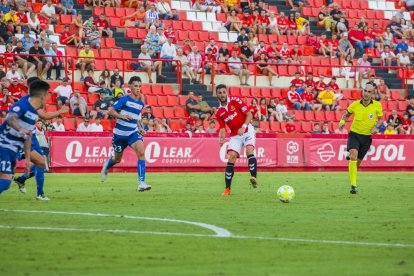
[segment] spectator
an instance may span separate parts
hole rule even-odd
[[[64,31],[60,34],[60,44],[65,45],[73,45],[77,47],[78,47],[79,44],[75,34],[74,34],[70,31],[70,27],[69,25],[65,25]]]
[[[13,104],[20,100],[20,98],[26,94],[28,90],[28,88],[19,82],[19,80],[15,77],[11,79],[13,80],[12,81],[8,88],[8,90],[10,94],[10,100],[11,100]]]
[[[169,126],[166,118],[162,118],[158,128],[158,132],[165,133],[171,133],[172,131]]]
[[[19,24],[19,18],[16,13],[16,10],[12,9],[8,12],[9,13],[4,14],[3,19],[2,19],[4,23],[6,23],[10,26],[11,30],[10,29],[11,33],[16,33],[21,34],[22,32],[21,26]]]
[[[168,41],[164,43],[161,50],[160,57],[162,59],[173,60],[176,56],[176,48],[174,44],[171,42],[173,42],[173,38],[171,35],[169,38],[168,36]],[[163,1],[165,0],[161,0]]]
[[[104,69],[99,77],[98,82],[101,83],[102,81],[105,82],[105,88],[110,88],[111,84],[111,77],[110,73],[108,69]]]
[[[3,87],[1,91],[0,98],[0,108],[1,116],[4,117],[6,116],[7,112],[9,109],[13,104],[12,102],[10,93],[7,87]]]
[[[353,58],[355,54],[355,50],[354,48],[348,39],[348,35],[347,33],[343,33],[341,36],[341,38],[339,41],[338,50],[336,55],[339,57],[344,58],[349,55],[351,58],[351,59]]]
[[[410,114],[408,112],[404,112],[403,115],[403,117],[401,121],[401,125],[399,129],[401,135],[402,134],[410,134],[410,124],[412,127],[413,122],[410,119]]]
[[[383,34],[383,38],[382,40],[385,48],[386,45],[391,47],[392,48],[394,47],[393,43],[394,39],[394,36],[392,32],[390,27],[386,27],[385,32]]]
[[[242,28],[249,32],[257,33],[257,27],[255,24],[255,18],[254,16],[250,14],[248,9],[247,9],[243,11],[243,13],[240,18],[241,20]]]
[[[160,19],[169,20],[178,20],[178,14],[174,11],[172,11],[170,5],[164,0],[160,0],[157,5],[158,16]]]
[[[105,91],[100,91],[99,94],[99,98],[94,104],[95,111],[97,112],[97,118],[101,118],[108,119],[108,111],[110,104],[110,102],[105,99],[106,95]]]
[[[199,124],[201,125],[197,125],[195,129],[195,132],[193,133],[205,133],[204,128],[203,130],[203,125]]]
[[[335,28],[337,33],[341,34],[345,34],[346,33],[347,35],[348,29],[348,28],[346,24],[346,21],[344,17],[341,17],[338,23],[337,23]]]
[[[15,62],[21,69],[22,67],[23,74],[23,78],[26,79],[28,75],[35,71],[35,67],[33,63],[28,62],[28,58],[27,54],[28,54],[27,50],[23,47],[23,43],[20,39],[18,42],[17,40],[17,46],[13,49],[13,53],[15,53]]]
[[[110,78],[110,85],[112,88],[115,87],[115,84],[118,79],[120,82],[120,84],[121,88],[124,84],[124,81],[122,76],[120,75],[119,70],[120,69],[116,68],[113,70],[113,74]]]
[[[151,106],[147,106],[145,107],[145,111],[141,116],[141,118],[145,118],[149,120],[155,120],[156,118],[152,113],[152,108]]]
[[[277,18],[275,16],[275,12],[273,11],[272,10],[269,14],[269,19],[268,17],[269,23],[268,28],[266,30],[266,34],[273,34],[280,35],[279,30],[277,23]]]
[[[411,122],[414,122],[414,99],[413,95],[410,99],[409,97],[407,108],[406,106],[406,111],[409,115]]]
[[[286,19],[284,12],[280,12],[279,16],[277,20],[277,24],[279,33],[281,35],[289,35],[290,33],[290,31],[288,27],[289,21],[287,17]]]
[[[158,53],[159,39],[159,35],[156,30],[156,27],[151,25],[150,30],[147,34],[146,39],[145,37],[145,42],[144,46],[146,46],[149,55],[152,56],[156,55]]]
[[[272,98],[271,98],[267,107],[268,119],[269,121],[273,121],[277,120],[278,115],[276,111],[277,104],[276,103],[276,99]]]
[[[400,66],[409,67],[411,62],[406,50],[401,50],[399,54],[397,56],[397,65]]]
[[[386,65],[388,68],[388,73],[392,73],[390,66],[397,66],[397,64],[399,61],[398,59],[392,51],[390,51],[390,47],[389,46],[385,46],[384,48],[384,52],[381,54],[381,58],[385,67]]]
[[[320,123],[314,123],[313,132],[312,130],[311,134],[322,134],[322,130],[320,128]]]
[[[209,126],[205,129],[205,133],[213,134],[217,132],[215,125],[215,121],[213,120],[212,119],[209,123]]]
[[[90,28],[86,29],[86,40],[88,44],[92,47],[99,49],[101,48],[101,37],[100,33],[95,25],[92,25]]]
[[[125,16],[125,17],[121,18],[125,20],[124,26],[126,27],[130,27],[145,28],[146,26],[145,20],[146,14],[145,8],[142,6],[141,6],[133,13]]]
[[[27,29],[24,33],[23,38],[21,39],[23,43],[23,47],[28,51],[30,50],[30,48],[34,46],[35,39],[31,37],[29,32]]]
[[[116,79],[115,84],[114,88],[113,86],[113,92],[112,90],[114,97],[113,101],[114,100],[115,101],[124,95],[125,91],[121,86],[121,81],[120,79]]]
[[[43,6],[41,10],[41,14],[49,20],[53,24],[57,24],[59,16],[59,15],[56,14],[55,6],[53,5],[52,4],[52,0],[47,0],[45,5]]]
[[[199,113],[200,109],[200,107],[198,104],[197,98],[195,96],[194,92],[190,91],[188,93],[188,98],[186,102],[186,107],[188,114],[190,114],[194,112],[197,116],[197,118],[199,118],[201,114]]]
[[[363,53],[365,48],[373,48],[373,44],[369,39],[369,38],[364,32],[360,30],[359,26],[356,23],[354,27],[350,32],[349,30],[348,36],[351,43],[358,49],[360,54]]]
[[[357,64],[359,66],[360,66],[357,70],[358,75],[359,87],[361,90],[362,88],[362,82],[363,78],[367,78],[370,73],[371,69],[371,64],[368,60],[368,56],[367,54],[363,54],[361,58],[358,59]]]
[[[12,32],[10,32],[7,25],[1,19],[0,21],[0,43],[6,43],[12,36]]]
[[[51,65],[45,57],[40,57],[36,55],[45,55],[44,49],[39,45],[39,40],[35,40],[34,45],[34,46],[30,48],[29,53],[31,55],[28,60],[30,62],[36,66],[37,70],[37,75],[41,80],[43,76],[47,71],[48,71]]]
[[[228,61],[229,57],[230,57],[230,53],[227,47],[227,43],[223,43],[222,46],[219,51],[218,58],[219,61],[224,61],[222,62]]]
[[[72,8],[74,7],[74,1],[72,0],[60,0],[61,8],[62,9],[64,14],[78,15],[76,9]]]
[[[386,129],[386,122],[381,118],[380,117],[374,127],[377,129],[377,133],[382,134],[383,134]]]
[[[237,15],[237,12],[234,10],[232,10],[228,16],[226,22],[224,26],[228,31],[235,31],[238,33],[240,33],[242,27],[242,23],[240,19]]]
[[[336,55],[336,52],[333,51],[332,46],[326,38],[326,34],[324,33],[323,33],[318,41],[317,49],[317,53],[323,55],[325,56],[323,57],[328,57]]]
[[[286,41],[282,44],[282,48],[279,50],[280,58],[277,62],[278,63],[291,63],[291,58],[290,54],[291,52]]]
[[[322,131],[321,134],[331,134],[331,131],[329,130],[329,126],[328,122],[324,122],[323,125]]]
[[[324,76],[320,74],[319,76],[319,80],[315,83],[315,90],[318,92],[324,91],[326,89],[327,85],[324,81]]]
[[[379,94],[378,95],[378,91],[377,86],[375,82],[375,77],[374,75],[370,75],[369,78],[368,83],[367,81],[366,85],[371,85],[374,89],[374,93],[373,98],[376,100],[380,100],[381,96],[383,95]]]
[[[96,132],[103,132],[103,126],[101,124],[101,117],[98,115],[95,120],[95,122],[91,124],[91,130],[89,131]]]
[[[204,67],[206,74],[212,74],[211,78],[212,78],[213,80],[215,71],[219,71],[218,70],[217,66],[214,65],[215,62],[216,60],[215,56],[212,55],[212,49],[210,48],[208,48],[206,53],[203,57]],[[212,73],[213,65],[215,66],[214,71]],[[247,43],[246,41],[245,43]]]
[[[65,131],[65,127],[62,121],[62,116],[58,116],[56,119],[56,120],[52,125],[54,129],[54,131],[64,132]]]
[[[182,66],[182,72],[183,76],[184,74],[190,79],[190,83],[194,83],[197,84],[200,83],[196,81],[196,75],[195,75],[193,70],[191,69],[190,68],[189,63],[186,56],[184,55],[183,54],[183,50],[182,48],[178,48],[177,50],[177,54],[174,60],[180,61]],[[178,63],[174,62],[173,61],[173,66],[178,66]]]
[[[320,11],[318,15],[318,24],[324,28],[326,30],[324,31],[330,32],[333,24],[332,19],[328,12],[327,13],[327,8],[326,6],[322,6]]]
[[[79,124],[76,131],[79,132],[91,132],[92,130],[92,125],[90,123],[90,118],[88,117],[83,116],[83,122]]]
[[[57,56],[55,52],[51,47],[50,43],[46,42],[48,43],[45,43],[44,48],[45,55],[47,55],[46,59],[50,66],[47,72],[47,80],[52,80],[51,76],[52,70],[52,69],[56,69],[55,70],[56,79],[60,79],[61,69],[62,71],[61,64],[59,63],[54,64],[55,57]]]
[[[100,81],[99,86],[100,84],[100,90],[98,90],[98,94],[105,93],[105,100],[108,101],[112,106],[113,100],[113,95],[112,91],[108,88],[107,87],[105,82],[104,81]]]
[[[189,55],[188,53],[187,60],[189,65],[189,69],[192,70],[193,75],[196,77],[195,80],[196,83],[199,83],[199,78],[202,76],[198,74],[201,73],[201,72],[202,68],[201,69],[202,57],[198,51],[198,47],[197,46],[193,46],[192,49],[192,51]]]
[[[156,12],[156,8],[155,4],[151,4],[150,7],[150,9],[146,11],[146,16],[145,21],[147,25],[146,28],[147,29],[152,25],[159,19],[159,15],[157,11]]]
[[[402,120],[400,116],[398,114],[397,110],[394,109],[390,115],[388,116],[387,123],[388,125],[392,125],[394,128],[394,129],[398,130],[402,125]]]
[[[18,69],[17,65],[16,63],[12,63],[9,71],[7,72],[6,77],[7,81],[11,82],[13,80],[11,79],[17,78],[15,79],[21,80],[22,78],[20,74],[17,69]]]
[[[298,7],[300,11],[302,10],[304,3],[303,1],[299,0],[287,0],[288,5],[291,7],[291,11],[294,11],[296,6]]]
[[[310,103],[303,101],[298,92],[296,92],[296,86],[291,84],[290,89],[287,94],[289,106],[294,109],[296,110],[300,110],[302,109],[306,110],[310,110],[311,106]]]
[[[72,115],[76,116],[80,116],[84,117],[86,116],[88,112],[87,108],[87,104],[84,98],[82,97],[81,96],[79,91],[75,89],[75,90],[72,97],[70,99],[70,105],[72,113]]]
[[[285,126],[284,132],[290,134],[290,133],[294,133],[296,132],[296,128],[293,122],[293,121],[292,117],[291,119],[288,119],[288,121]]]
[[[308,72],[307,77],[305,81],[306,86],[310,86],[312,89],[313,91],[315,88],[315,82],[313,78],[313,74],[312,72]]]
[[[230,72],[234,74],[239,77],[240,83],[241,85],[245,85],[248,86],[248,80],[250,76],[250,72],[246,69],[244,69],[240,59],[237,55],[237,51],[232,50],[232,57],[227,61],[229,61],[228,65]],[[243,76],[245,79],[244,83],[243,81]]]
[[[212,115],[213,114],[213,110],[206,101],[203,101],[203,97],[204,96],[200,95],[198,97],[198,107],[200,108],[199,111],[200,119],[205,120],[203,121],[208,121]]]
[[[390,24],[387,25],[387,27],[390,27],[392,33],[395,38],[401,38],[403,34],[402,33],[402,28],[401,24],[400,24],[398,19],[394,16],[393,16],[391,20]]]
[[[335,97],[337,101],[341,100],[343,97],[343,96],[336,81],[336,77],[334,75],[331,79],[331,80],[328,85],[335,94]]]
[[[77,61],[76,66],[76,68],[81,70],[81,76],[80,81],[84,81],[85,80],[83,76],[84,75],[84,71],[87,70],[89,73],[89,70],[94,70],[94,54],[92,50],[90,49],[90,45],[85,45],[83,50],[80,51],[79,56],[80,57]]]
[[[309,103],[313,111],[318,112],[322,110],[322,104],[316,102],[316,101],[312,92],[313,87],[311,86],[306,86],[305,84],[305,88],[304,90],[301,94],[300,96],[303,101]]]
[[[297,71],[295,74],[295,78],[290,82],[291,86],[295,86],[295,89],[298,89],[302,87],[305,82],[300,78],[300,72]]]
[[[297,26],[297,30],[299,33],[297,34],[302,34],[302,35],[311,33],[310,32],[310,25],[309,21],[302,17],[300,12],[296,12],[295,15],[295,22]]]
[[[263,74],[268,76],[269,86],[272,86],[272,79],[275,74],[277,77],[277,74],[271,67],[268,63],[267,57],[264,52],[260,55],[260,59],[257,61],[256,62],[256,66],[258,69],[260,74]]]
[[[340,19],[340,18],[344,16],[343,12],[339,9],[339,5],[337,3],[333,3],[332,5],[332,9],[330,13],[330,15],[332,19],[334,26],[332,27],[335,27],[338,21],[339,23]]]
[[[388,87],[383,79],[380,79],[380,82],[378,86],[377,87],[378,93],[379,93],[382,95],[379,97],[385,101],[389,100],[391,95]]]
[[[266,9],[265,11],[264,9],[260,11],[260,14],[258,18],[259,25],[258,26],[259,29],[258,30],[259,34],[270,34],[270,29],[269,24],[270,26],[270,21],[266,14]],[[275,19],[276,18],[272,19],[275,20]]]
[[[401,40],[397,45],[395,48],[396,53],[398,54],[402,51],[405,50],[403,51],[408,51],[409,46],[406,42],[406,38],[404,35]]]
[[[88,69],[87,72],[87,76],[84,80],[84,85],[87,91],[91,93],[94,93],[100,90],[101,89],[100,87],[94,79],[94,72],[92,69]]]
[[[99,30],[100,37],[110,37],[110,39],[113,35],[113,33],[109,26],[108,20],[106,18],[104,13],[101,13],[98,18],[95,19],[94,24],[97,28],[98,32]]]
[[[151,57],[147,51],[147,47],[145,45],[141,47],[141,52],[138,58],[141,59],[146,59],[144,60],[140,60],[140,65],[142,69],[143,70],[147,71],[149,82],[149,83],[153,83],[152,76],[151,78],[152,72],[153,71],[157,71],[158,73],[158,77],[163,79],[166,77],[162,75],[162,62],[160,61],[154,61],[156,62],[151,61]]]
[[[249,39],[248,36],[246,32],[246,29],[242,28],[244,29],[241,29],[239,36],[237,37],[237,41],[241,44],[244,42],[242,41],[247,41],[248,43]]]
[[[392,124],[388,124],[387,123],[386,128],[383,134],[386,135],[393,135],[397,134],[397,133],[393,125]]]
[[[322,104],[322,108],[327,111],[338,111],[339,109],[339,105],[336,105],[336,100],[335,93],[330,89],[332,88],[328,87],[323,91],[318,94],[317,100]]]
[[[1,62],[0,64],[0,82],[4,82],[6,77],[6,73],[4,71],[4,66]]]
[[[289,54],[290,56],[290,63],[293,64],[304,64],[303,55],[301,50],[299,50],[299,46],[298,45],[294,45],[292,50],[291,50]]]
[[[68,80],[67,78],[63,78],[61,85],[57,86],[53,92],[57,94],[57,104],[60,109],[63,105],[67,105],[69,104],[69,100],[71,97],[73,91],[72,90],[72,86],[68,85]]]
[[[53,41],[47,37],[47,33],[44,31],[42,31],[39,36],[38,38],[39,42],[39,45],[43,48],[46,43],[51,43],[49,44],[53,43]]]

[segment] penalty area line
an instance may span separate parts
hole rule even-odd
[[[222,236],[207,234],[184,233],[168,232],[158,232],[146,231],[128,230],[106,229],[97,229],[75,228],[65,228],[49,227],[27,226],[22,226],[0,225],[0,229],[12,229],[33,230],[56,231],[72,231],[102,233],[116,233],[137,234],[160,235],[171,236],[204,237],[228,239],[245,239],[283,241],[289,242],[304,243],[326,244],[345,245],[370,246],[379,247],[387,247],[410,248],[414,248],[414,244],[387,243],[375,242],[366,242],[348,241],[326,240],[308,239],[296,238],[274,237],[246,236],[238,235]]]

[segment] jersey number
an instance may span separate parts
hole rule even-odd
[[[9,161],[1,161],[1,169],[3,172],[10,171],[11,171],[11,162]]]

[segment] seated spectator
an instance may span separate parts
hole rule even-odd
[[[260,59],[256,61],[256,67],[257,67],[260,74],[263,74],[268,76],[269,86],[272,86],[272,79],[274,75],[278,76],[277,74],[271,67],[268,63],[267,57],[263,52],[260,56]]]
[[[337,23],[335,28],[337,33],[340,34],[344,34],[348,32],[348,28],[345,21],[347,20],[343,17],[342,16],[339,20],[339,22]]]
[[[28,88],[24,85],[21,82],[20,84],[18,79],[14,77],[13,79],[12,77],[12,81],[8,88],[8,90],[10,94],[10,100],[11,100],[13,104],[20,100],[21,97],[27,94]]]
[[[296,132],[296,128],[293,122],[293,119],[288,119],[288,121],[285,126],[284,131],[284,132],[289,134],[294,133]]]
[[[198,102],[193,91],[189,91],[188,94],[188,98],[186,102],[186,107],[188,114],[191,114],[193,111],[197,116],[197,118],[200,118],[200,107],[198,104]]]
[[[94,93],[100,90],[101,89],[97,82],[95,82],[94,77],[94,72],[92,69],[88,69],[87,72],[87,76],[88,77],[84,78],[84,85],[87,91],[91,93]]]
[[[279,30],[277,23],[277,18],[275,17],[275,13],[274,11],[270,11],[268,21],[269,19],[269,24],[266,30],[266,34],[273,34],[280,35]]]
[[[300,109],[306,110],[310,110],[311,108],[311,104],[303,100],[302,99],[299,94],[300,93],[296,92],[296,87],[295,85],[291,85],[287,95],[288,97],[288,103],[290,107],[296,110],[302,110]]]
[[[0,99],[0,108],[1,116],[4,117],[6,116],[7,112],[9,109],[13,104],[10,93],[7,87],[3,87],[1,90]]]
[[[326,38],[326,34],[323,33],[319,39],[318,40],[317,53],[323,55],[325,56],[323,57],[331,57],[336,55],[336,52],[333,51],[332,46]]]
[[[199,74],[202,70],[201,63],[202,65],[202,57],[198,51],[198,47],[197,46],[193,46],[192,48],[192,52],[188,54],[187,59],[189,65],[189,69],[192,70],[193,75],[196,77],[195,82],[198,83],[199,83],[199,79],[201,78],[201,74]]]
[[[300,72],[297,71],[295,74],[295,78],[292,80],[290,84],[296,88],[294,89],[298,89],[302,87],[304,83],[304,82],[300,77]]]
[[[28,51],[23,47],[23,43],[20,39],[17,43],[16,47],[13,49],[13,53],[15,53],[15,62],[21,69],[22,67],[23,74],[23,78],[27,80],[27,76],[32,74],[35,70],[36,69],[33,63],[28,62],[28,55],[27,57]]]
[[[86,29],[86,34],[85,38],[88,44],[92,47],[99,49],[101,48],[101,37],[100,33],[95,25],[92,25],[90,28]]]
[[[91,132],[92,130],[92,125],[90,123],[90,118],[88,117],[83,116],[83,122],[79,124],[76,131],[79,132]]]
[[[220,13],[223,6],[225,7],[227,6],[224,0],[222,3],[221,1],[213,0],[202,0],[204,1],[199,0],[195,0],[193,5],[193,9],[198,9],[196,10],[208,12]],[[222,10],[227,10],[227,8],[226,8]]]
[[[156,27],[151,25],[150,30],[147,34],[144,45],[147,49],[149,55],[152,56],[157,54],[159,43],[159,35],[156,30]]]
[[[322,6],[320,11],[318,15],[318,25],[323,27],[326,30],[324,31],[330,32],[331,30],[332,27],[333,29],[332,19],[327,10],[327,8],[326,6]]]
[[[152,113],[152,108],[151,106],[147,106],[145,107],[145,111],[146,112],[142,113],[141,118],[145,118],[149,120],[155,120],[156,118]]]
[[[303,55],[302,51],[300,50],[298,45],[294,45],[292,50],[291,50],[289,54],[290,56],[290,63],[293,64],[304,64]]]
[[[68,85],[68,80],[67,78],[63,78],[61,85],[57,86],[53,92],[57,94],[57,104],[60,109],[63,105],[67,105],[69,104],[69,100],[71,97],[73,91],[72,90],[72,86],[70,85]]]
[[[364,49],[367,48],[373,48],[373,44],[370,40],[369,36],[368,36],[361,30],[357,24],[355,24],[353,29],[349,31],[348,36],[348,37],[350,41],[359,51],[359,53],[364,53]]]
[[[411,62],[406,50],[401,50],[399,54],[397,56],[397,64],[398,66],[409,67]]]
[[[382,133],[385,135],[393,135],[397,134],[397,133],[393,125],[391,124],[387,124],[385,131]]]
[[[219,70],[218,69],[216,65],[214,64],[216,60],[215,56],[212,55],[212,49],[210,48],[208,48],[205,55],[201,58],[203,58],[205,73],[208,74],[212,74],[211,78],[213,79],[214,77],[214,73]],[[212,73],[213,65],[215,66],[214,69],[216,69]],[[245,43],[247,43],[246,41]],[[246,54],[247,56],[247,53]]]
[[[318,112],[322,110],[322,104],[316,102],[316,101],[312,92],[313,87],[311,86],[306,86],[305,84],[305,88],[304,90],[300,95],[301,99],[305,102],[309,103],[313,111]]]
[[[190,64],[188,61],[186,56],[184,55],[183,54],[183,50],[182,48],[178,48],[177,50],[177,54],[174,60],[180,61],[182,66],[182,72],[183,76],[184,74],[190,79],[190,83],[199,84],[199,83],[196,79],[196,74],[194,74],[194,71],[190,68]],[[178,63],[176,62],[172,62],[173,66],[178,66]]]
[[[412,97],[408,99],[408,103],[406,109],[406,111],[409,115],[411,121],[414,122],[414,96],[410,96]]]
[[[32,37],[30,35],[29,31],[24,31],[23,38],[21,39],[23,43],[23,47],[28,51],[30,50],[30,48],[34,46],[35,39]]]
[[[15,8],[13,6],[13,9],[10,9],[8,13],[2,14],[2,21],[7,24],[8,24],[9,28],[10,34],[15,33],[21,34],[22,33],[22,29],[19,23],[19,18],[17,15]]]
[[[258,18],[259,25],[258,26],[258,33],[261,34],[270,34],[270,21],[266,14],[266,9],[265,11],[264,9],[260,11],[260,14]],[[275,19],[276,18],[272,19],[275,20]]]
[[[331,79],[331,80],[328,85],[335,94],[335,98],[337,102],[343,98],[343,94],[342,94],[336,81],[336,77],[334,75]]]
[[[291,51],[288,47],[287,41],[286,43],[285,41],[282,45],[281,49],[279,50],[280,58],[277,62],[278,63],[291,63],[291,57],[290,55]]]
[[[176,48],[174,44],[171,42],[173,42],[173,38],[174,37],[170,36],[167,41],[163,44],[160,55],[160,58],[163,59],[173,60],[175,57],[177,53],[176,52]],[[161,0],[163,1],[165,0]]]
[[[9,83],[10,82],[15,78],[19,80],[23,79],[22,78],[19,72],[18,73],[18,68],[16,63],[12,63],[9,70],[6,75],[6,79]]]
[[[56,120],[52,125],[54,129],[52,130],[56,131],[63,132],[65,131],[65,127],[63,123],[62,116],[58,116],[57,118],[56,116]]]
[[[255,23],[255,16],[250,14],[248,9],[247,9],[243,11],[243,13],[240,18],[241,20],[242,28],[249,32],[257,33],[257,26]]]
[[[100,94],[104,93],[105,95],[105,100],[108,101],[112,106],[113,100],[113,95],[112,91],[108,88],[107,87],[105,82],[103,81],[99,82],[100,88],[97,92]]]
[[[227,43],[223,43],[222,46],[223,47],[219,49],[218,56],[218,61],[222,61],[223,62],[228,61],[229,56],[230,58],[230,53],[227,47]]]
[[[52,4],[52,0],[47,0],[45,5],[43,6],[41,10],[41,14],[49,20],[53,24],[57,24],[58,22],[59,15],[56,14],[55,6],[53,5]]]
[[[161,26],[157,28],[158,38],[158,44],[156,52],[158,54],[160,54],[162,47],[167,41],[168,39],[164,34],[164,28]],[[158,56],[157,57],[158,59]]]
[[[161,122],[158,127],[158,132],[163,133],[171,133],[172,131],[169,126],[166,118],[162,118],[161,121]]]
[[[114,96],[113,101],[115,101],[124,95],[125,91],[121,86],[121,80],[119,79],[117,79],[115,83],[115,86],[113,88],[112,93]]]
[[[195,132],[193,133],[205,133],[204,128],[203,130],[203,125],[199,124],[201,125],[197,125],[195,129]]]
[[[267,107],[268,119],[269,121],[273,121],[277,120],[277,117],[278,115],[276,111],[277,103],[276,105],[276,100],[275,98],[271,98]]]
[[[375,82],[375,77],[374,75],[370,75],[369,78],[368,83],[367,81],[366,85],[370,85],[374,88],[373,92],[374,90],[373,98],[376,100],[380,100],[380,99],[382,95],[377,93],[379,92],[378,91],[377,86]]]
[[[239,77],[240,83],[242,85],[244,85],[248,86],[248,80],[250,76],[250,72],[246,69],[244,69],[240,59],[238,56],[237,51],[234,51],[233,49],[231,59],[230,57],[228,61],[229,61],[228,65],[230,72],[234,74]],[[245,79],[244,83],[243,81],[243,76]]]
[[[179,18],[177,13],[171,9],[170,5],[164,0],[160,0],[157,5],[157,7],[158,15],[160,19],[169,20],[178,20]]]
[[[320,123],[314,123],[313,128],[313,132],[312,130],[311,134],[322,134],[322,131],[320,127]]]
[[[217,132],[217,130],[215,126],[215,122],[216,121],[212,120],[209,122],[209,126],[205,129],[205,133],[208,133],[213,134]]]
[[[332,88],[328,87],[323,91],[318,94],[317,100],[322,104],[322,108],[327,111],[338,111],[339,109],[339,105],[336,104],[336,100],[335,93],[330,89]]]
[[[260,59],[260,55],[263,53],[267,55],[268,57],[268,49],[267,51],[265,43],[262,39],[254,49],[253,53],[253,57],[254,61],[256,61]],[[276,55],[274,55],[273,58],[277,58],[276,57]],[[272,58],[270,55],[269,54],[269,58]],[[273,46],[273,42],[272,41],[272,46]],[[273,48],[272,47],[272,52],[273,50]],[[278,49],[274,50],[277,51],[277,50]]]
[[[168,26],[167,30],[165,30],[163,34],[166,38],[171,37],[172,37],[172,44],[177,44],[177,34],[172,30],[172,26],[171,24],[169,25]]]
[[[74,1],[72,0],[60,0],[60,7],[59,7],[63,14],[76,15],[77,15],[77,12],[75,8],[74,10]]]
[[[38,38],[39,42],[39,46],[43,48],[44,48],[44,47],[46,43],[50,43],[50,44],[54,42],[48,37],[47,32],[43,31],[42,31],[39,36]]]
[[[37,75],[41,80],[43,76],[47,71],[48,71],[51,65],[45,57],[37,56],[40,55],[45,55],[44,49],[39,45],[39,40],[35,40],[34,46],[30,48],[29,53],[31,55],[28,59],[28,61],[35,65],[37,69]]]
[[[342,62],[342,66],[344,66],[340,68],[340,75],[345,77],[346,83],[346,87],[349,87],[349,81],[350,77],[355,77],[355,73],[353,65],[352,57],[349,55],[348,54]]]
[[[298,7],[300,11],[302,10],[304,3],[303,1],[299,0],[287,0],[288,5],[291,7],[291,11],[294,11],[296,6]]]
[[[99,77],[98,82],[101,83],[102,81],[105,82],[105,88],[110,88],[111,86],[111,77],[110,73],[108,69],[104,69]]]
[[[135,12],[122,18],[121,20],[124,19],[125,21],[124,26],[126,27],[130,27],[145,28],[147,24],[145,22],[146,12],[144,7],[142,6],[141,6]]]
[[[331,131],[329,130],[329,126],[328,122],[324,122],[323,125],[322,131],[321,134],[331,134]]]
[[[388,87],[383,79],[380,79],[380,82],[378,86],[377,87],[378,93],[382,94],[381,95],[379,98],[385,101],[389,100],[391,96],[390,93],[390,91]]]
[[[111,87],[115,87],[115,84],[118,79],[120,82],[120,84],[121,88],[124,84],[124,80],[123,78],[119,73],[119,69],[117,68],[116,67],[113,71],[113,75],[111,75],[110,80],[110,85]]]
[[[277,24],[279,33],[281,35],[290,35],[290,31],[288,27],[289,23],[289,19],[286,17],[284,12],[280,12],[279,16],[277,20]]]
[[[104,13],[101,13],[98,18],[95,19],[94,24],[97,28],[98,32],[99,30],[100,37],[110,37],[110,39],[113,35],[113,33],[109,26],[108,20],[106,18]]]
[[[384,48],[384,52],[381,54],[381,58],[385,67],[386,65],[388,68],[388,73],[390,73],[392,72],[390,67],[393,66],[397,66],[397,65],[399,61],[397,57],[395,55],[393,51],[391,51],[389,46],[385,46]]]
[[[267,106],[267,103],[266,98],[261,98],[259,102],[258,108],[258,112],[259,120],[262,121],[267,121],[269,117]]]
[[[55,52],[51,47],[51,44],[47,42],[46,44],[45,42],[44,49],[45,55],[47,55],[46,59],[50,66],[47,72],[47,80],[52,80],[51,76],[52,70],[53,69],[55,69],[56,80],[60,79],[60,76],[62,68],[62,64],[60,63],[56,63],[54,62],[56,59],[57,54]]]
[[[326,89],[327,85],[324,81],[324,77],[321,73],[319,76],[319,80],[315,83],[314,89],[318,92],[324,91]]]
[[[311,33],[310,32],[310,25],[309,21],[302,17],[300,12],[296,12],[295,15],[295,21],[297,28],[298,34],[302,34],[302,35]]]
[[[91,131],[94,132],[103,132],[103,126],[101,124],[101,117],[98,115],[95,120],[95,122],[91,124]]]
[[[162,62],[160,61],[154,61],[156,62],[151,61],[151,57],[149,53],[147,52],[147,48],[144,44],[141,48],[141,52],[138,58],[141,59],[146,59],[144,60],[140,60],[140,66],[143,70],[147,71],[149,82],[149,83],[153,83],[152,76],[151,76],[153,71],[157,71],[158,75],[158,77],[163,79],[166,77],[162,75]]]
[[[183,133],[186,133],[190,136],[188,137],[192,137],[193,131],[194,133],[194,128],[190,122],[186,122],[185,129],[184,127]]]
[[[0,21],[0,43],[7,43],[12,36],[12,32],[9,30],[7,25],[1,20]]]
[[[97,112],[97,118],[101,118],[108,119],[108,111],[110,104],[110,102],[106,100],[106,96],[105,91],[100,91],[99,94],[99,98],[94,104],[95,111]]]
[[[401,38],[403,36],[402,32],[402,28],[401,24],[400,24],[398,19],[394,16],[393,16],[390,23],[386,26],[392,29],[391,30],[391,31],[394,37],[399,38]]]
[[[334,25],[332,26],[335,27],[336,25],[340,20],[340,18],[344,17],[344,13],[340,10],[339,5],[336,3],[332,3],[332,10],[330,11],[330,15],[332,19]]]
[[[76,63],[76,68],[81,70],[81,76],[80,81],[84,81],[86,79],[82,76],[84,75],[84,71],[87,70],[89,75],[89,71],[90,69],[93,73],[94,67],[94,54],[92,50],[90,49],[90,45],[85,45],[83,50],[81,50],[79,54],[79,58]]]
[[[150,6],[150,9],[147,10],[146,13],[145,21],[147,25],[146,24],[146,29],[150,28],[151,25],[151,28],[153,24],[159,19],[159,15],[157,11],[156,10],[156,6],[153,2]]]
[[[77,47],[78,47],[79,43],[75,34],[74,34],[70,31],[70,27],[69,25],[65,25],[64,31],[60,34],[60,44],[65,45],[73,45]]]
[[[398,114],[397,110],[394,109],[390,115],[388,116],[387,120],[387,124],[393,126],[395,130],[399,130],[399,129],[402,125],[402,120],[400,116]]]
[[[86,101],[80,94],[79,90],[75,89],[73,95],[70,99],[70,106],[72,113],[72,115],[85,117],[85,116],[89,115],[89,114]],[[89,113],[92,117],[93,120],[97,113],[94,111]]]
[[[368,56],[367,54],[363,54],[361,58],[358,59],[357,64],[359,66],[357,70],[358,75],[359,87],[361,90],[362,88],[362,82],[363,78],[367,78],[369,76],[371,69],[371,64],[368,60]]]
[[[412,123],[413,123],[410,119],[410,114],[408,112],[404,112],[403,115],[403,117],[401,121],[401,125],[399,129],[399,133],[402,134],[410,134],[411,130],[410,129],[410,124],[412,127]]]
[[[148,121],[148,128],[147,132],[158,132],[159,126],[157,120],[151,119],[149,120]]]
[[[228,16],[226,22],[224,26],[228,31],[235,31],[238,33],[240,33],[242,27],[242,23],[240,19],[237,15],[237,12],[234,10],[232,10]]]

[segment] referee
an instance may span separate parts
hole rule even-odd
[[[372,140],[371,135],[377,133],[377,129],[375,127],[377,120],[382,119],[383,113],[381,104],[377,101],[373,100],[374,87],[368,83],[363,91],[363,97],[361,100],[355,101],[348,107],[339,124],[339,129],[342,130],[347,119],[353,114],[354,116],[348,137],[347,145],[347,149],[349,153],[349,173],[351,185],[350,194],[357,194],[357,171],[363,159],[371,146]]]

